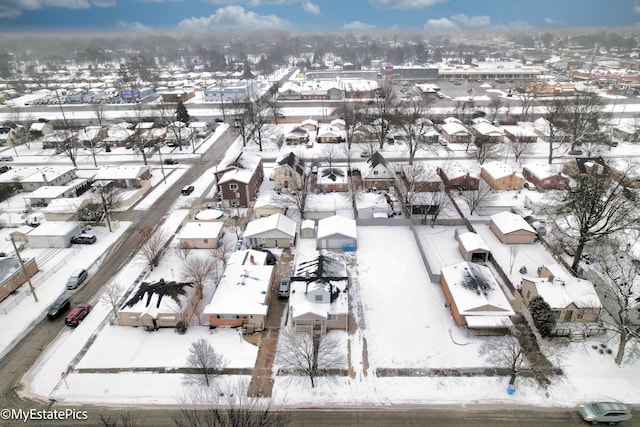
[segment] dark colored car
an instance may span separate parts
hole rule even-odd
[[[91,244],[95,243],[97,239],[95,235],[91,234],[86,234],[84,233],[79,235],[72,238],[71,241],[72,244]]]
[[[270,251],[268,250],[264,250],[262,251],[266,253],[266,264],[269,265],[275,265],[277,261],[277,260],[276,256]]]
[[[2,165],[4,166],[0,166],[0,174],[3,173],[5,173],[11,169],[11,167],[10,166]]]
[[[65,323],[67,326],[76,327],[89,313],[91,309],[91,305],[86,303],[82,303],[74,307],[71,311],[65,318]]]
[[[169,165],[174,165],[179,163],[178,159],[168,158],[164,160],[164,164]]]
[[[47,314],[47,318],[54,319],[58,317],[70,308],[71,302],[71,298],[68,294],[63,294],[54,301],[49,308]]]
[[[72,290],[77,288],[85,282],[88,277],[88,272],[84,269],[79,269],[71,275],[67,282],[66,286],[67,290]]]
[[[181,191],[181,194],[185,195],[189,195],[194,191],[195,187],[192,185],[187,185],[189,186],[185,186]]]

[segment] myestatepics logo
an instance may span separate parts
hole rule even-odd
[[[57,410],[57,409],[52,410],[24,409],[15,409],[5,408],[0,410],[0,420],[21,420],[25,423],[29,421],[58,420],[88,420],[88,411],[79,411],[72,409]]]

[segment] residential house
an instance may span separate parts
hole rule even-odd
[[[340,131],[345,131],[346,129],[346,124],[345,120],[341,119],[333,119],[330,123],[330,125],[331,127],[339,130]]]
[[[361,174],[363,185],[365,189],[370,189],[374,188],[387,190],[392,186],[395,180],[395,174],[392,167],[380,153],[376,151],[367,159],[365,167]]]
[[[270,216],[253,220],[248,223],[243,235],[243,243],[251,247],[280,248],[289,248],[295,246],[297,224],[294,220],[282,214],[278,213]]]
[[[213,249],[218,248],[219,243],[224,235],[223,228],[224,222],[208,221],[189,221],[185,223],[177,234],[176,237],[179,242],[180,248],[207,249]]]
[[[206,317],[211,328],[220,327],[242,327],[248,332],[260,331],[264,329],[272,293],[272,288],[275,276],[275,267],[271,265],[266,265],[266,252],[254,250],[241,250],[233,253],[228,260],[226,269],[209,304],[204,309],[202,314]]]
[[[291,278],[291,289],[289,301],[289,317],[296,332],[310,332],[324,335],[328,330],[337,329],[348,330],[349,312],[349,300],[348,296],[349,284],[346,263],[336,257],[326,254],[322,254],[315,258],[301,262],[297,266]]]
[[[76,169],[72,166],[24,166],[16,167],[0,175],[0,183],[5,184],[14,183],[18,183],[25,192],[29,192],[43,186],[63,186],[68,184],[77,178]]]
[[[467,144],[472,142],[473,138],[471,133],[462,123],[451,122],[439,125],[440,137],[449,143],[462,143]]]
[[[169,281],[162,278],[155,282],[140,282],[132,292],[130,296],[118,310],[118,316],[121,326],[142,326],[149,330],[156,330],[161,327],[175,327],[180,323],[187,325],[192,317],[200,300],[199,294],[193,282],[185,282]]]
[[[125,147],[130,139],[135,133],[135,130],[131,129],[131,125],[125,122],[108,127],[107,136],[103,140],[104,144],[109,144],[110,146]]]
[[[309,131],[302,127],[298,126],[293,128],[290,132],[285,135],[284,140],[287,145],[291,145],[306,144],[309,140]]]
[[[360,219],[383,218],[388,218],[393,215],[393,210],[387,198],[389,194],[380,194],[377,192],[359,192],[356,196],[356,204],[357,218]]]
[[[638,126],[634,123],[626,121],[620,122],[612,128],[614,137],[622,141],[629,142],[636,142],[640,141],[640,126]]]
[[[522,174],[513,170],[509,165],[498,161],[493,161],[482,165],[481,170],[481,176],[490,187],[495,190],[517,190],[523,188],[525,180]]]
[[[302,122],[300,126],[301,127],[305,129],[309,132],[314,132],[318,130],[318,121],[313,119],[307,119],[303,121]]]
[[[301,87],[297,86],[290,82],[285,82],[282,87],[278,91],[278,99],[283,100],[301,100]]]
[[[347,247],[357,248],[357,240],[356,221],[339,215],[329,217],[318,220],[316,239],[317,239],[317,247],[323,249],[343,249]]]
[[[471,128],[472,131],[475,137],[475,144],[490,143],[502,143],[504,139],[504,132],[494,126],[488,121],[482,118],[477,118],[479,119],[474,119],[475,121]]]
[[[337,191],[338,192],[344,192],[348,191],[348,182],[349,178],[347,168],[345,167],[320,167],[318,170],[316,183],[318,187],[327,192]]]
[[[564,189],[568,187],[569,183],[569,177],[558,171],[554,165],[544,164],[530,164],[523,167],[523,176],[538,188],[543,189]]]
[[[54,130],[53,126],[47,122],[42,122],[38,121],[31,124],[29,128],[29,133],[39,136],[46,136],[52,134]]]
[[[401,171],[401,175],[407,190],[413,193],[416,192],[436,192],[444,189],[443,179],[432,165],[426,162],[414,162],[413,166],[404,167]]]
[[[259,195],[255,202],[253,207],[256,218],[260,218],[269,216],[277,213],[284,214],[287,210],[286,204],[287,202],[283,200],[278,200],[277,194],[272,191],[265,191]]]
[[[36,206],[49,205],[53,200],[61,198],[77,198],[78,194],[82,194],[89,186],[88,180],[83,179],[75,179],[65,185],[57,186],[51,186],[47,185],[41,186],[28,193],[24,193],[22,197],[29,202],[30,206]]]
[[[304,164],[302,160],[292,152],[281,155],[277,160],[274,169],[274,188],[279,189],[299,189],[301,186],[304,174]]]
[[[0,258],[0,303],[11,294],[16,292],[27,280],[37,273],[39,269],[35,258],[24,258],[23,254],[22,263],[16,258],[12,257],[6,257]]]
[[[318,129],[316,140],[319,143],[339,143],[342,139],[340,130],[331,126],[323,126]]]
[[[504,244],[527,244],[534,243],[536,236],[536,231],[519,215],[507,211],[495,214],[490,217],[490,228],[499,240]]]
[[[467,168],[456,162],[455,162],[442,168],[437,168],[437,174],[441,177],[446,189],[448,190],[453,189],[467,191],[477,190],[479,187],[479,179],[476,173],[473,172]]]
[[[28,245],[32,248],[65,248],[69,247],[71,238],[81,233],[83,227],[83,223],[78,221],[47,221],[30,231],[27,235]]]
[[[85,197],[70,197],[68,198],[55,198],[49,201],[46,207],[42,208],[43,215],[47,221],[76,221],[80,220],[80,213],[84,207],[88,205],[91,200]]]
[[[491,253],[490,248],[481,236],[473,232],[466,231],[461,233],[457,233],[458,247],[462,256],[466,261],[473,262],[487,262]]]
[[[101,144],[104,139],[108,136],[108,128],[99,126],[87,126],[78,132],[78,140],[80,144],[85,147],[95,147]]]
[[[515,313],[497,281],[488,267],[470,262],[464,261],[459,263],[447,266],[441,268],[441,284],[445,298],[457,325],[462,327],[466,327],[476,333],[487,334],[505,331],[512,325],[511,319]]]
[[[501,127],[502,128],[506,137],[512,142],[517,143],[533,143],[537,142],[538,136],[532,128],[528,127],[510,125],[506,125]]]
[[[102,167],[99,169],[93,179],[97,183],[104,186],[109,185],[114,185],[123,188],[141,188],[146,185],[149,185],[148,181],[149,181],[152,175],[151,167],[143,165],[134,165],[130,166],[111,166]]]
[[[540,296],[549,304],[557,322],[577,322],[586,323],[597,322],[602,308],[602,304],[597,294],[593,283],[587,280],[577,278],[561,265],[557,264],[545,265],[538,268],[538,277],[522,277],[520,292],[527,307],[535,296]]]
[[[259,187],[263,180],[264,175],[261,157],[256,155],[245,152],[238,154],[232,154],[223,159],[218,167],[217,172],[215,173],[218,185],[218,196],[223,206],[228,207],[248,207],[251,202],[255,201]]]
[[[440,134],[437,129],[433,126],[428,126],[424,128],[422,135],[420,135],[421,141],[427,144],[435,144],[439,142],[440,138]]]

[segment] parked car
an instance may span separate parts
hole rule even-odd
[[[10,166],[4,165],[2,166],[0,166],[0,174],[4,173],[10,170],[11,168]]]
[[[12,156],[0,156],[0,161],[6,162],[10,161],[12,161],[14,160]]]
[[[181,190],[181,194],[185,195],[189,195],[194,191],[195,187],[192,185],[187,185]]]
[[[70,295],[62,294],[51,304],[48,310],[47,315],[48,319],[53,319],[58,317],[70,308],[71,300]]]
[[[91,309],[91,305],[86,303],[82,303],[75,306],[71,311],[65,318],[65,325],[72,327],[76,327],[89,313]]]
[[[66,290],[72,290],[78,288],[81,284],[85,282],[88,276],[87,270],[83,269],[79,269],[72,274],[68,280],[66,286]]]
[[[289,298],[290,292],[290,278],[282,278],[279,285],[278,290],[278,298],[285,299]]]
[[[583,151],[579,149],[573,149],[568,152],[569,155],[578,155],[578,156],[583,154]]]
[[[163,163],[167,165],[174,165],[179,163],[180,162],[176,159],[170,158],[166,158]]]
[[[579,411],[584,421],[596,424],[600,422],[605,423],[614,424],[631,419],[632,416],[630,411],[624,404],[616,402],[591,402],[579,406]]]
[[[275,255],[270,251],[265,249],[262,251],[266,253],[266,264],[269,265],[275,265],[277,261],[277,259]]]
[[[79,235],[72,238],[71,241],[72,244],[91,244],[95,243],[97,239],[95,235],[91,234],[83,233]]]

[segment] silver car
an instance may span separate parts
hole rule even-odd
[[[584,421],[594,424],[600,423],[608,423],[611,425],[631,419],[631,412],[624,404],[616,402],[594,402],[585,404],[579,406],[579,411]]]

